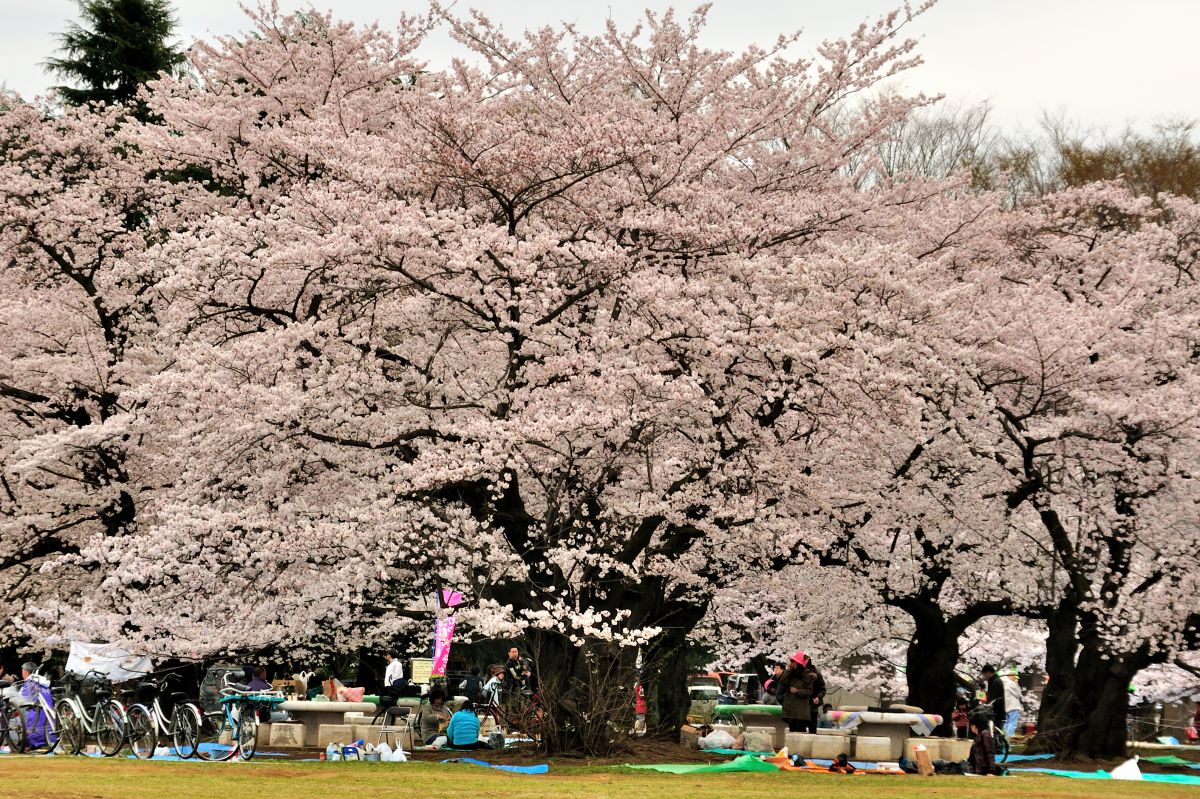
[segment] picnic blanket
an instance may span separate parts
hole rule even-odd
[[[781,769],[778,765],[765,762],[756,755],[743,755],[725,763],[715,764],[671,764],[627,765],[628,768],[674,774],[728,773],[741,772],[773,772]]]
[[[1141,757],[1142,761],[1168,766],[1180,766],[1195,769],[1200,769],[1200,762],[1191,761],[1171,755],[1163,755],[1165,756]]]
[[[1076,779],[1103,780],[1111,780],[1112,776],[1107,771],[1099,770],[1092,772],[1087,772],[1042,768],[1012,768],[1009,772],[1034,773],[1039,773]],[[1141,781],[1190,785],[1200,785],[1200,775],[1182,774],[1154,774],[1143,773]]]
[[[511,765],[495,764],[472,758],[452,758],[441,761],[443,763],[463,763],[486,767],[512,773],[529,775],[546,774],[549,770],[549,764],[540,764],[529,766],[517,766]]]
[[[942,723],[942,717],[936,714],[864,711],[844,711],[835,710],[825,713],[824,717],[832,721],[838,730],[853,730],[864,723],[878,724],[897,723],[905,722],[916,735],[928,735]]]
[[[770,756],[776,754],[773,752],[765,751],[761,752],[757,752],[734,749],[718,748],[700,750],[709,753],[727,755],[739,755]]]

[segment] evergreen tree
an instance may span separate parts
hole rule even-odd
[[[172,40],[176,23],[168,0],[80,0],[81,20],[60,36],[62,56],[49,59],[46,63],[50,70],[75,85],[54,87],[66,103],[77,105],[100,101],[111,104],[132,101],[140,85],[154,78],[162,71],[175,72],[184,59],[184,54]]]

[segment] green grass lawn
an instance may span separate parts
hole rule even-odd
[[[798,773],[736,774],[681,776],[592,767],[552,766],[550,774],[536,776],[514,775],[465,764],[410,763],[406,764],[338,764],[258,761],[242,764],[161,763],[58,757],[0,757],[0,797],[163,799],[255,799],[262,796],[272,799],[376,799],[398,795],[435,798],[510,799],[557,797],[686,797],[690,799],[778,799],[789,796],[826,796],[871,799],[961,799],[1007,797],[1054,799],[1061,797],[1152,797],[1194,799],[1200,795],[1194,787],[1123,782],[1084,781],[1038,775],[995,778],[888,776],[846,776]]]

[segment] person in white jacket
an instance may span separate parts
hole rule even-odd
[[[403,679],[403,667],[402,662],[398,659],[395,650],[388,650],[385,654],[385,659],[387,664],[384,677],[384,684],[385,688],[391,687],[397,684],[397,682]]]
[[[1022,696],[1018,681],[1018,676],[1015,670],[1010,670],[1003,681],[1006,713],[1004,728],[1006,737],[1012,737],[1016,732],[1022,706]]]

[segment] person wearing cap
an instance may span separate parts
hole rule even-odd
[[[1010,738],[1015,735],[1022,705],[1022,696],[1018,681],[1018,675],[1016,669],[1010,669],[1006,674],[1003,682],[1006,713],[1004,727],[1005,735]]]
[[[997,726],[1003,728],[1006,718],[1005,690],[1002,682],[997,675],[995,667],[989,664],[984,666],[981,672],[983,687],[985,694],[985,702],[989,705],[993,721]]]
[[[783,674],[779,680],[781,688],[781,717],[788,725],[790,732],[816,732],[812,704],[816,672],[808,667],[812,663],[804,652],[798,650],[791,658]]]

